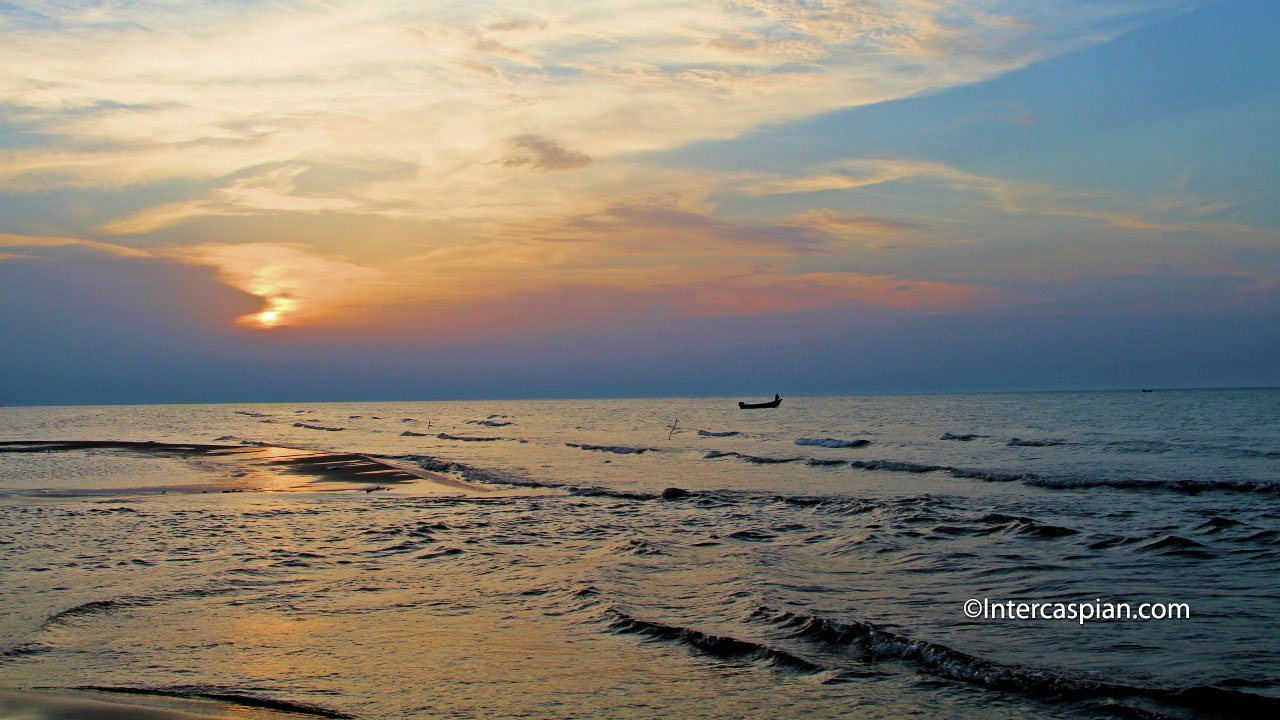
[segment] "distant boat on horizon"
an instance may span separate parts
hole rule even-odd
[[[774,399],[770,401],[761,403],[748,403],[740,401],[738,405],[740,409],[754,409],[775,408],[779,406],[781,402],[781,397],[776,393]]]

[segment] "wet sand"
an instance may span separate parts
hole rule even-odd
[[[393,459],[373,457],[354,453],[312,451],[268,445],[195,444],[106,440],[59,440],[55,441],[0,441],[0,453],[76,453],[91,452],[173,458],[181,459],[208,473],[207,481],[147,487],[67,488],[44,490],[34,494],[45,496],[68,496],[96,494],[286,491],[383,491],[411,484],[419,491],[435,489],[448,494],[491,494],[493,489],[411,466],[396,463]]]
[[[281,720],[313,717],[347,717],[336,713],[316,713],[300,707],[295,711],[282,711],[267,707],[259,707],[210,699],[169,697],[157,695],[120,694],[95,691],[69,690],[0,690],[0,720]]]

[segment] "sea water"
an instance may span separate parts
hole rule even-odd
[[[275,445],[366,454],[477,483],[488,492],[449,496],[427,481],[377,490],[317,491],[304,480],[282,492],[192,492],[227,468],[202,466],[197,459],[98,450],[0,454],[0,687],[99,687],[268,699],[315,711],[366,718],[459,717],[1216,717],[1214,713],[1275,714],[1280,685],[1280,389],[1245,390],[828,397],[786,397],[778,409],[738,410],[735,398],[0,408],[0,440],[111,440]],[[1181,617],[1090,617],[1121,606],[1152,606]]]

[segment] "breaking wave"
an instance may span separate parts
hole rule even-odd
[[[845,440],[830,438],[799,438],[794,441],[795,445],[808,446],[818,446],[830,448],[846,448],[861,447],[869,445],[871,441],[864,439]]]
[[[436,435],[437,438],[445,440],[472,442],[490,442],[502,440],[504,438],[494,437],[470,436],[458,436],[445,433],[442,432]]]
[[[296,427],[316,430],[330,432],[335,432],[344,430],[344,428],[323,426],[299,422],[295,422],[292,426]]]
[[[723,457],[732,457],[755,464],[777,464],[797,462],[804,458],[794,457],[781,458],[757,456],[730,451],[716,451],[712,450],[704,455],[704,459],[713,459]]]
[[[614,608],[610,613],[613,618],[608,627],[614,634],[634,634],[661,641],[678,643],[701,653],[725,660],[739,662],[759,662],[791,671],[809,674],[825,672],[828,668],[788,652],[759,643],[726,636],[716,635],[688,628],[640,619]]]
[[[1069,476],[1041,477],[1029,474],[1021,479],[1029,485],[1057,489],[1073,489],[1099,487],[1134,490],[1167,491],[1190,494],[1212,491],[1219,491],[1249,493],[1280,493],[1280,482],[1249,480],[1158,480]]]
[[[750,614],[746,621],[765,624],[785,631],[789,637],[847,649],[868,660],[901,660],[928,674],[995,690],[1013,692],[1038,700],[1063,701],[1098,701],[1132,699],[1152,701],[1168,706],[1216,714],[1224,705],[1251,716],[1270,715],[1280,711],[1280,700],[1241,691],[1210,686],[1170,689],[1096,680],[1046,668],[1030,667],[981,658],[940,644],[914,639],[864,621],[843,622],[820,617],[761,607]]]
[[[585,450],[614,453],[615,454],[639,454],[654,450],[654,448],[641,447],[613,446],[573,443],[565,442],[566,446]]]
[[[502,484],[533,487],[559,487],[551,484],[542,483],[520,476],[492,469],[481,468],[456,461],[443,460],[429,456],[411,454],[396,456],[384,456],[390,459],[397,459],[411,462],[426,471],[455,474],[467,481],[491,484]]]
[[[922,473],[948,469],[944,466],[924,464],[902,461],[878,460],[850,460],[850,465],[856,468],[879,471]]]

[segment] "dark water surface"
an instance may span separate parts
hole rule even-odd
[[[261,489],[256,475],[198,458],[98,449],[0,456],[0,687],[99,686],[265,698],[369,718],[461,716],[532,717],[1199,717],[1275,715],[1280,700],[1280,390],[786,398],[777,410],[739,411],[735,399],[702,399],[40,408],[0,408],[0,440],[102,439],[270,445],[371,454],[475,483],[481,492],[458,493],[427,481],[368,492],[275,484],[269,492],[199,493],[199,487]],[[966,618],[962,603],[971,598],[996,603],[1185,604],[1191,617],[1158,621]]]

